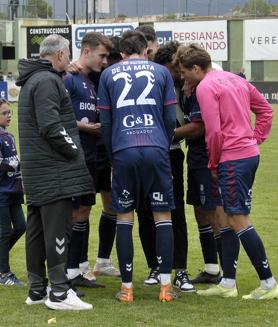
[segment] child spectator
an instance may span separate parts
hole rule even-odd
[[[10,271],[9,260],[9,252],[25,231],[25,219],[21,205],[23,202],[23,195],[22,182],[19,162],[15,145],[15,141],[13,135],[7,132],[6,129],[9,125],[11,120],[12,112],[5,99],[0,99],[0,285],[22,285],[23,283]]]

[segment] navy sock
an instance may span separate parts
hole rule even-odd
[[[213,233],[213,229],[212,229],[211,225],[203,225],[205,226],[200,226],[198,227],[199,231],[199,237],[203,255],[204,263],[207,264],[218,264],[217,255],[217,249],[216,244]]]
[[[99,240],[98,257],[100,258],[104,258],[109,259],[113,246],[115,236],[116,228],[116,215],[110,214],[103,211],[102,212],[99,223]]]
[[[84,237],[84,235],[86,228],[86,222],[77,222],[72,225],[72,232],[69,244],[68,254],[67,267],[68,269],[79,268],[79,265],[81,256]]]
[[[133,226],[133,222],[119,221],[118,219],[117,223],[116,236],[116,244],[119,266],[123,283],[128,283],[132,282],[133,262],[133,252],[134,254],[133,245],[132,232]]]
[[[173,233],[172,224],[171,220],[166,220],[162,221],[159,221],[155,222],[156,230],[156,250],[157,258],[159,265],[160,273],[167,274],[171,272],[173,263]]]
[[[89,242],[90,226],[89,219],[85,222],[86,224],[86,226],[83,237],[83,242],[81,255],[80,259],[80,263],[87,262],[88,260],[88,256]]]
[[[215,235],[214,236],[217,248],[218,255],[219,261],[222,269],[223,271],[223,262],[222,245],[222,238],[220,233]]]
[[[269,265],[267,257],[265,251],[264,246],[261,239],[252,225],[238,232],[237,234],[240,239],[243,246],[252,264],[256,270],[260,279],[261,280],[265,280],[272,277],[272,274]]]
[[[234,230],[229,227],[224,227],[226,228],[221,228],[220,233],[221,233],[222,241],[222,248],[223,270],[223,278],[235,279],[236,277],[236,273],[238,257],[239,256],[240,244],[239,239],[237,235],[234,231]]]

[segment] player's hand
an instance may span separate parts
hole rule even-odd
[[[101,135],[101,123],[90,123],[90,126],[93,134],[95,134],[99,136]]]
[[[72,62],[70,62],[69,66],[68,64],[68,69],[67,67],[68,72],[75,74],[77,74],[82,71],[82,67],[83,69],[82,65],[81,65],[76,61]]]

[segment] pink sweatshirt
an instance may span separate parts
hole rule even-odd
[[[232,73],[221,71],[210,71],[198,85],[196,91],[197,99],[201,110],[206,132],[206,140],[209,157],[209,162],[208,167],[211,169],[216,169],[219,163],[231,160],[235,160],[252,157],[259,154],[258,144],[261,144],[269,135],[272,123],[273,115],[273,111],[271,107],[265,99],[254,86],[244,79]],[[254,129],[251,124],[251,111],[257,116]]]

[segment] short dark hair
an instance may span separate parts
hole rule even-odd
[[[109,39],[111,42],[113,46],[109,53],[108,60],[110,59],[114,61],[120,61],[122,58],[120,52],[120,42],[121,38],[118,36],[112,36],[114,37],[110,37]]]
[[[81,42],[81,53],[83,52],[84,48],[88,47],[92,48],[96,48],[97,46],[102,45],[109,51],[112,49],[113,45],[109,38],[102,34],[97,32],[89,32],[87,33],[86,33]]]
[[[200,66],[202,70],[205,70],[211,66],[211,58],[208,52],[203,48],[197,44],[191,44],[187,46],[182,45],[180,46],[179,47],[175,56],[175,64],[180,64],[186,68],[187,69],[192,69],[194,65],[196,65]]]
[[[143,52],[147,47],[148,46],[147,41],[143,33],[138,31],[133,30],[129,30],[125,32],[124,32],[120,41],[120,50],[121,52],[126,54],[127,55],[138,54],[142,54]]]
[[[138,27],[134,30],[142,32],[147,40],[148,41],[155,42],[157,39],[155,31],[153,27],[154,26],[148,25],[142,25]]]
[[[158,49],[157,53],[155,55],[154,61],[162,65],[165,65],[173,62],[173,57],[176,53],[180,44],[178,41],[172,41],[168,42],[164,45]]]

